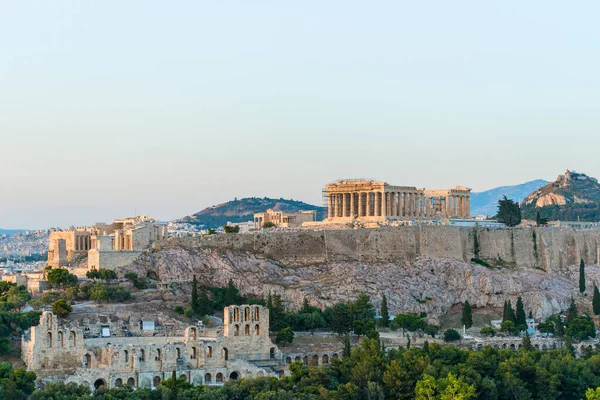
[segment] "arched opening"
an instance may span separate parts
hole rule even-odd
[[[513,342],[510,346],[511,349],[514,350],[515,350],[515,345]]]
[[[115,386],[118,387],[122,386],[122,382],[123,383],[121,378],[117,378],[115,381]]]
[[[91,356],[90,354],[86,354],[83,359],[83,368],[91,368],[92,364],[91,360]]]
[[[183,375],[180,375],[179,379],[182,379],[183,381],[187,381],[187,376],[185,374],[181,374]]]
[[[338,359],[338,355],[339,354],[335,353],[332,355],[332,359]]]
[[[140,361],[145,361],[145,351],[146,350],[142,349],[140,351]]]
[[[227,348],[223,348],[222,351],[222,355],[224,360],[228,360],[229,358],[228,350]]]
[[[133,387],[131,388],[135,387],[135,379],[132,377],[130,377],[127,381],[127,386],[129,387]]]
[[[48,331],[46,339],[46,344],[48,348],[52,348],[52,333]]]
[[[547,348],[546,344],[543,344],[542,347],[542,351],[546,351],[547,349]]]
[[[124,350],[123,353],[123,360],[124,364],[128,364],[129,359],[129,355],[127,350]]]
[[[507,348],[507,344],[505,343],[503,343],[502,346],[503,349],[506,349]]]
[[[158,387],[159,386],[161,382],[161,378],[159,376],[155,376],[153,379],[153,385],[154,387]]]
[[[239,336],[239,325],[236,324],[235,327],[234,336]]]
[[[244,320],[246,321],[250,320],[250,311],[249,307],[245,307],[244,312]]]
[[[156,272],[154,271],[148,271],[147,276],[147,278],[154,280],[158,280],[158,276]]]
[[[272,359],[276,358],[275,357],[275,348],[273,347],[271,349],[270,347],[270,352],[269,352],[271,360]]]
[[[255,321],[259,321],[259,314],[260,316],[259,308],[257,307],[255,307],[254,312],[255,316],[254,314],[254,319]]]
[[[197,332],[196,328],[190,328],[190,336],[191,340],[197,340]]]
[[[180,348],[176,348],[176,358],[179,359],[181,358],[181,352]]]
[[[218,383],[222,383],[223,381],[223,374],[221,373],[217,373],[216,378],[216,382]]]
[[[239,377],[239,373],[235,371],[231,373],[229,378],[232,380],[237,380]]]
[[[57,339],[57,346],[60,347],[64,347],[63,334],[62,332],[58,332]]]
[[[239,321],[239,309],[240,308],[236,307],[234,309],[234,319],[235,321]]]
[[[71,330],[69,340],[70,344],[72,347],[76,347],[76,334],[73,330],[72,332]]]
[[[206,349],[206,358],[212,358],[212,346],[207,346]]]
[[[260,335],[260,328],[258,324],[256,326],[255,324],[254,331],[254,335]]]
[[[205,383],[211,383],[212,379],[212,377],[210,373],[206,373],[205,376]]]
[[[317,366],[318,364],[319,359],[318,355],[313,355],[312,359],[312,363],[310,363],[314,366]]]
[[[303,363],[306,367],[307,366],[309,365],[309,361],[308,356],[304,356],[303,359]]]
[[[257,373],[257,377],[262,377],[264,376],[264,372],[262,371],[260,371]]]
[[[325,365],[329,364],[329,357],[326,353],[324,356],[323,354],[322,360],[322,364]]]
[[[291,361],[291,357],[286,357],[286,364],[291,364],[292,360]]]
[[[103,387],[106,387],[106,383],[104,379],[97,379],[94,383],[94,389],[96,390]]]
[[[196,347],[192,347],[191,349],[192,353],[190,357],[192,359],[196,359],[197,357],[197,351]]]
[[[160,361],[161,359],[161,350],[159,349],[157,349],[157,356],[155,357],[155,361]]]
[[[53,321],[52,314],[48,313],[46,317],[46,324],[48,328],[48,329],[52,329],[52,325]]]
[[[245,336],[249,336],[250,334],[250,327],[249,325],[245,325]]]
[[[295,361],[301,361],[301,360],[300,356],[296,356],[294,360]]]

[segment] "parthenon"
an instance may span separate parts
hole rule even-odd
[[[382,181],[347,179],[349,180],[340,180],[326,185],[324,192],[327,198],[328,212],[328,221],[337,222],[346,222],[355,219],[367,221],[379,221],[399,219],[428,218],[442,217],[447,218],[465,218],[470,216],[470,188],[458,186],[452,189],[438,190],[427,190],[410,186],[394,186]]]

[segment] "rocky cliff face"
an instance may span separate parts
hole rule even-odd
[[[600,216],[600,185],[597,179],[588,176],[582,173],[567,170],[565,174],[560,176],[554,181],[536,190],[530,194],[523,200],[522,205],[524,217],[530,219],[535,219],[538,212],[544,217],[554,220],[578,220],[597,221]]]
[[[225,285],[231,278],[243,293],[264,296],[270,292],[279,293],[293,307],[300,307],[305,296],[315,305],[324,306],[356,297],[361,291],[369,294],[377,307],[384,292],[388,298],[391,312],[427,312],[432,318],[440,318],[456,304],[469,300],[474,307],[492,310],[501,308],[505,300],[510,299],[514,305],[517,297],[522,296],[527,310],[542,318],[566,308],[571,297],[578,294],[578,263],[580,256],[587,261],[588,292],[592,290],[594,283],[600,283],[600,270],[597,265],[599,235],[572,231],[534,230],[482,230],[438,227],[418,228],[399,228],[314,232],[277,233],[246,235],[225,234],[202,238],[173,239],[159,243],[128,268],[142,275],[155,274],[162,280],[191,280],[193,274],[207,285]],[[488,268],[469,262],[476,252],[480,259],[488,259],[495,266]],[[583,308],[589,308],[590,297],[581,299]]]

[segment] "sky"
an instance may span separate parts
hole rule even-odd
[[[206,1],[0,1],[0,229],[30,229],[84,225],[142,213],[168,221],[238,197],[284,197],[320,205],[322,186],[339,178],[371,178],[395,184],[438,189],[462,185],[478,191],[540,178],[552,180],[568,168],[600,178],[600,46],[599,1],[526,1]]]

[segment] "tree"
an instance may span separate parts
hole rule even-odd
[[[519,296],[516,303],[516,310],[515,323],[516,327],[520,330],[525,330],[527,329],[527,325],[526,316],[523,303],[522,298]]]
[[[572,296],[571,301],[569,307],[567,311],[566,319],[567,325],[571,321],[578,316],[578,314],[577,307],[573,298]]]
[[[89,280],[90,279],[96,280],[101,278],[99,271],[94,268],[95,269],[90,270],[86,272],[86,276]]]
[[[500,222],[505,224],[509,227],[513,227],[520,224],[522,219],[521,215],[521,211],[518,203],[508,198],[504,194],[503,199],[498,201],[498,212],[495,218]]]
[[[240,229],[239,225],[229,226],[231,225],[225,225],[223,228],[225,233],[239,233]]]
[[[61,316],[59,317],[64,317],[70,314],[72,310],[72,308],[64,299],[60,298],[52,303],[52,312],[56,315]]]
[[[595,315],[600,315],[600,291],[599,291],[597,286],[595,284],[594,286],[593,298],[592,301],[593,311]]]
[[[460,340],[461,338],[461,336],[458,331],[457,331],[453,329],[449,329],[444,332],[444,341],[448,342]]]
[[[436,334],[438,334],[440,330],[440,326],[438,325],[431,324],[427,324],[424,329],[424,333],[433,337],[434,339]]]
[[[173,370],[171,380],[172,380],[170,390],[171,388],[171,392],[170,399],[173,400],[177,400],[177,383],[176,372],[177,371]]]
[[[485,336],[493,337],[495,335],[496,331],[490,326],[485,326],[480,329],[480,334],[484,335]]]
[[[77,284],[78,280],[76,276],[72,274],[70,274],[68,270],[64,268],[57,268],[49,271],[47,275],[48,283],[53,286],[61,287],[65,287],[72,286]]]
[[[192,313],[195,317],[199,315],[198,302],[198,297],[197,280],[195,274],[193,276],[192,286],[191,303]]]
[[[268,229],[276,227],[276,226],[273,222],[269,221],[265,223],[262,226],[263,229]]]
[[[527,331],[523,340],[523,348],[527,351],[531,351],[534,349],[532,344],[531,339],[528,333]]]
[[[348,334],[347,332],[344,338],[344,341],[343,358],[350,357],[351,355],[351,348],[349,332]]]
[[[582,258],[580,262],[579,275],[579,289],[580,293],[584,293],[586,289],[585,267],[585,264],[583,259]]]
[[[514,334],[516,329],[514,322],[510,320],[506,320],[501,323],[501,329],[502,331],[510,334]]]
[[[548,219],[543,217],[541,217],[539,210],[536,215],[536,225],[539,227],[544,226],[548,224]]]
[[[512,307],[510,300],[507,301],[506,300],[504,304],[503,321],[511,321],[516,324],[516,318],[515,313]]]
[[[467,329],[468,329],[473,326],[472,315],[472,310],[470,305],[468,301],[465,301],[462,311],[461,323]]]
[[[475,397],[476,391],[474,385],[469,385],[450,372],[447,377],[437,380],[432,376],[428,374],[423,374],[423,378],[417,382],[415,390],[415,400],[467,400]]]
[[[281,344],[289,343],[290,345],[293,341],[294,337],[294,333],[291,327],[285,327],[277,332],[276,339],[276,343]]]
[[[381,318],[381,323],[382,327],[388,327],[389,325],[389,313],[388,309],[387,298],[385,294],[383,294],[380,312]]]
[[[412,314],[398,314],[394,319],[393,324],[395,327],[413,332],[426,327],[426,321],[418,315]]]

